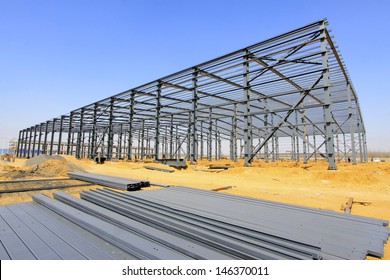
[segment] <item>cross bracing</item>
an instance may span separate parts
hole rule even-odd
[[[338,49],[328,31],[326,18],[307,25],[145,84],[82,107],[63,115],[20,131],[17,156],[28,157],[43,153],[60,153],[71,154],[77,157],[94,157],[98,153],[110,159],[118,158],[129,159],[151,157],[155,159],[184,157],[193,162],[200,158],[215,159],[228,154],[233,161],[242,156],[247,167],[254,159],[277,160],[280,154],[290,154],[291,159],[307,161],[312,159],[322,158],[328,161],[330,169],[336,169],[336,160],[367,161],[366,133],[357,95]],[[279,143],[290,142],[291,147],[282,151]],[[230,146],[229,151],[221,146]]]

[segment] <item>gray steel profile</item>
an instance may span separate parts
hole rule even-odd
[[[14,259],[18,260],[53,259],[77,260],[92,259],[96,260],[105,259],[134,259],[133,256],[106,242],[102,239],[81,228],[46,208],[41,206],[36,203],[19,203],[0,207],[0,260]]]
[[[76,179],[96,184],[122,190],[138,190],[143,187],[149,187],[151,182],[143,180],[136,180],[120,177],[111,176],[105,175],[82,172],[67,172],[68,176],[73,179]]]
[[[93,158],[98,154],[109,160],[116,159],[139,160],[152,159],[157,160],[185,158],[193,163],[206,154],[208,160],[220,159],[223,154],[229,153],[229,158],[236,161],[239,154],[247,167],[255,160],[273,161],[284,158],[306,163],[310,160],[324,159],[328,161],[328,169],[337,169],[336,161],[357,162],[367,161],[366,131],[357,94],[338,47],[328,29],[327,19],[321,19],[309,24],[194,66],[73,110],[60,116],[20,130],[16,153],[18,157],[29,157],[44,153],[50,154],[63,153],[76,156]],[[223,151],[221,147],[230,147],[230,151]]]
[[[32,197],[34,202],[0,206],[0,259],[222,259],[316,259],[320,260],[341,259],[364,259],[368,255],[383,256],[383,245],[387,242],[390,232],[388,221],[312,208],[184,187],[169,187],[155,190],[135,192],[120,192],[110,189],[100,189],[80,192],[80,198],[61,192],[54,193],[54,199],[38,193]]]

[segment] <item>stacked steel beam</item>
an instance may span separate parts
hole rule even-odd
[[[129,179],[127,178],[110,176],[104,175],[87,173],[83,172],[69,172],[68,175],[71,178],[93,183],[96,184],[113,188],[123,190],[128,190],[128,191],[141,189],[143,187],[147,187],[151,185],[149,181]]]
[[[364,259],[368,255],[383,257],[383,247],[390,234],[387,221],[317,209],[185,187],[170,187],[151,191],[131,192],[120,192],[108,189],[100,189],[80,192],[81,199],[62,192],[56,192],[53,199],[41,194],[33,195],[34,202],[10,205],[0,207],[0,255],[0,259],[110,259],[115,258],[138,259],[341,259]]]
[[[231,240],[252,244],[261,244],[264,248],[265,241],[276,252],[280,247],[285,254],[290,250],[304,250],[316,248],[317,256],[313,252],[313,258],[334,259],[364,259],[366,255],[383,256],[383,245],[390,233],[387,221],[311,208],[213,192],[183,187],[172,187],[148,192],[126,193],[122,194],[107,190],[99,190],[81,193],[82,198],[106,207],[114,211],[119,211],[124,215],[139,215],[144,221],[148,216],[153,222],[160,221],[163,225],[169,224],[176,228],[179,227],[183,229],[182,235],[192,231],[191,224],[196,226],[193,237],[211,235],[214,239],[220,233],[223,239],[217,239],[216,243],[225,244],[232,248]],[[266,259],[272,258],[267,254]],[[255,258],[261,258],[257,254]],[[252,238],[258,239],[256,242]]]

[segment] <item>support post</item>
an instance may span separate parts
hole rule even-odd
[[[24,146],[23,156],[24,158],[27,157],[27,139],[28,131],[29,130],[25,129],[23,134]]]
[[[326,34],[325,23],[324,21],[322,28],[321,46],[322,58],[323,75],[324,95],[324,103],[323,108],[324,106],[325,122],[325,132],[328,162],[328,170],[336,170],[337,168],[335,161],[334,147],[333,122],[332,120],[331,99],[330,81],[329,74],[328,51],[327,48],[328,44],[326,38]]]
[[[238,134],[237,119],[237,103],[235,103],[234,106],[234,110],[233,127],[233,159],[236,163],[237,161],[237,138]]]
[[[364,157],[364,162],[368,162],[368,158],[367,143],[366,134],[364,131],[363,137],[363,141]]]
[[[57,149],[57,154],[62,154],[61,150],[62,134],[63,126],[64,116],[61,116],[60,121],[59,135]]]
[[[96,103],[94,104],[93,115],[92,133],[91,146],[91,147],[89,151],[89,158],[94,159],[96,155],[96,151],[97,147],[96,148],[97,140],[97,128],[98,130],[97,123],[97,116],[98,104]]]
[[[28,129],[27,128],[28,140],[28,145],[27,154],[27,158],[30,158],[31,147],[32,133],[32,127]]]
[[[159,158],[159,148],[160,124],[160,120],[161,100],[161,89],[162,85],[161,81],[159,81],[157,86],[156,105],[155,120],[156,118],[155,127],[155,139],[154,156],[154,160],[156,160],[156,162]]]
[[[82,140],[83,126],[84,112],[84,108],[82,108],[80,113],[79,130],[77,134],[76,151],[76,158],[81,158],[82,152]]]
[[[295,153],[295,130],[293,127],[292,132],[293,135],[291,137],[291,160],[295,161],[296,160]]]
[[[275,159],[275,134],[274,134],[271,139],[272,139],[271,143],[272,151],[272,160],[274,163]],[[272,128],[276,127],[275,126],[274,121],[274,115],[275,114],[271,113],[271,120]]]
[[[47,121],[45,125],[44,139],[43,150],[43,154],[47,154],[47,141],[48,131],[49,121]]]
[[[127,158],[128,160],[132,160],[132,149],[133,133],[133,129],[134,111],[134,101],[135,93],[136,92],[132,91],[130,97],[130,103],[129,118],[128,137],[128,141]]]
[[[141,154],[140,156],[141,160],[144,160],[145,156],[145,138],[144,140],[145,136],[145,119],[142,119],[142,128],[140,132],[141,149]]]
[[[187,132],[187,138],[186,136],[187,142],[187,150],[186,154],[187,160],[190,160],[191,146],[190,148],[191,144],[191,119],[192,115],[190,114],[188,115]]]
[[[173,122],[173,113],[170,117],[170,147],[169,145],[170,150],[169,152],[170,158],[171,160],[174,156],[173,154],[174,152],[174,144],[173,137],[174,133],[173,129],[174,131]]]
[[[268,128],[268,112],[267,103],[267,99],[265,99],[263,100],[264,104],[264,109],[265,113],[264,118],[264,122],[265,138],[269,137],[268,136],[269,131]],[[268,143],[267,141],[264,145],[264,160],[267,164],[269,161],[269,148]]]
[[[296,139],[295,144],[296,142],[296,159],[298,163],[300,160],[300,154],[299,137],[299,130],[298,126],[299,128],[298,119],[298,113],[296,109],[295,112],[295,127],[296,135]]]
[[[203,130],[203,121],[202,119],[201,124],[200,138],[200,156],[201,160],[203,160],[204,152],[204,145]]]
[[[209,111],[209,128],[207,146],[207,155],[208,161],[211,161],[212,159],[212,109],[210,106]]]
[[[215,129],[214,133],[215,141],[215,160],[218,160],[219,159],[218,154],[218,121],[219,120],[215,119]]]
[[[113,119],[114,107],[114,98],[111,98],[110,100],[110,104],[108,129],[108,133],[107,150],[107,159],[111,160],[113,157],[113,153],[114,135]]]
[[[22,135],[22,130],[20,130],[19,133],[17,145],[16,157],[20,158],[21,156],[21,151]]]
[[[69,119],[68,137],[67,146],[67,155],[70,155],[71,153],[71,146],[73,143],[71,142],[72,138],[72,133],[73,117],[73,112],[71,112]]]
[[[314,125],[313,126],[313,138],[314,154],[314,160],[316,163],[317,159],[317,153],[316,138],[316,129]]]
[[[307,164],[307,132],[306,125],[305,114],[305,110],[303,109],[301,113],[301,122],[303,126],[303,163],[306,164]],[[302,104],[303,106],[303,101]]]
[[[39,129],[38,144],[37,151],[37,155],[40,155],[41,153],[41,144],[42,128],[42,123],[39,124]]]
[[[249,115],[250,113],[250,92],[249,87],[250,89],[249,80],[249,52],[250,51],[246,50],[244,56],[243,54],[244,63],[243,61],[244,73],[244,82],[243,86],[244,92],[244,98],[245,102],[243,110],[244,112],[244,166],[247,167],[250,165],[251,147],[250,148],[251,142],[251,132],[249,131],[251,126],[251,119]]]
[[[193,164],[197,161],[198,140],[197,137],[197,110],[198,96],[197,79],[197,75],[198,73],[196,68],[195,68],[193,73],[192,84],[193,88],[192,93],[192,117],[191,128],[192,126],[191,133],[191,138],[190,142],[191,146],[191,150],[190,163]]]
[[[122,152],[122,139],[123,133],[122,128],[123,130],[123,124],[120,124],[120,129],[118,137],[118,142],[117,155],[117,159],[121,159],[122,157],[121,158]]]
[[[343,135],[343,147],[344,153],[343,151],[344,156],[344,160],[348,159],[347,158],[346,143],[346,137],[344,132]]]
[[[35,155],[36,139],[37,127],[37,125],[35,125],[34,128],[34,137],[33,141],[32,154],[33,158]]]
[[[359,152],[359,160],[361,164],[363,162],[363,158],[362,141],[362,133],[360,131],[361,122],[360,124],[360,118],[357,114],[357,130],[358,136]]]
[[[55,132],[55,128],[56,118],[54,118],[52,122],[51,138],[50,146],[49,155],[53,155],[54,140]]]

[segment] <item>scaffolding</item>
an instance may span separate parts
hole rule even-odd
[[[156,160],[187,158],[192,164],[199,159],[215,160],[227,156],[235,162],[242,156],[247,167],[255,160],[274,161],[285,157],[306,163],[310,160],[326,159],[328,163],[328,169],[337,169],[336,162],[343,160],[353,163],[367,161],[366,133],[358,98],[342,58],[327,26],[327,20],[323,19],[178,72],[85,106],[42,123],[20,130],[17,146],[17,156],[27,158],[40,154],[64,154],[93,158],[99,153],[108,159],[141,160],[148,158]]]

